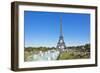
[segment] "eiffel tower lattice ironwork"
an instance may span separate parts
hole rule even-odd
[[[62,17],[60,17],[60,33],[59,40],[57,44],[57,49],[61,52],[63,52],[65,49],[66,48],[63,35],[62,30]]]

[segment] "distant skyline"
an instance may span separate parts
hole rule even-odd
[[[59,39],[60,33],[60,16],[62,16],[62,28],[64,39],[64,40],[67,48],[67,46],[72,46],[83,45],[87,43],[90,43],[90,14],[86,14],[72,13],[68,13],[52,12],[44,12],[28,11],[24,11],[24,36],[25,40],[24,41],[25,47],[41,47],[39,46],[45,47],[43,46],[48,47],[56,47],[57,43]]]

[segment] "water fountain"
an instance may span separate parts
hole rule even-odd
[[[34,53],[26,59],[28,60],[26,61],[46,61],[53,60],[57,60],[58,57],[60,53],[58,50],[49,50],[45,52],[39,51],[39,53],[35,54]]]

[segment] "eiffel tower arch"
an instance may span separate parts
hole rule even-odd
[[[62,31],[62,18],[60,16],[60,34],[59,39],[57,45],[57,47],[56,48],[61,52],[65,51],[66,46],[65,45],[64,39]]]

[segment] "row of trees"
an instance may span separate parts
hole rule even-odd
[[[72,49],[84,51],[90,52],[90,44],[84,44],[86,45],[74,46],[66,47],[66,49]]]
[[[54,49],[57,49],[54,47],[49,48],[51,47],[28,47],[24,49],[26,50],[25,51],[31,52],[31,51],[35,52],[33,51],[46,51]]]
[[[24,51],[30,51],[28,52],[33,51],[45,51],[55,49],[57,48],[53,47],[49,48],[51,47],[28,47],[24,49],[26,50]],[[82,50],[90,52],[90,44],[84,44],[86,45],[74,46],[66,47],[66,49],[81,50]]]

